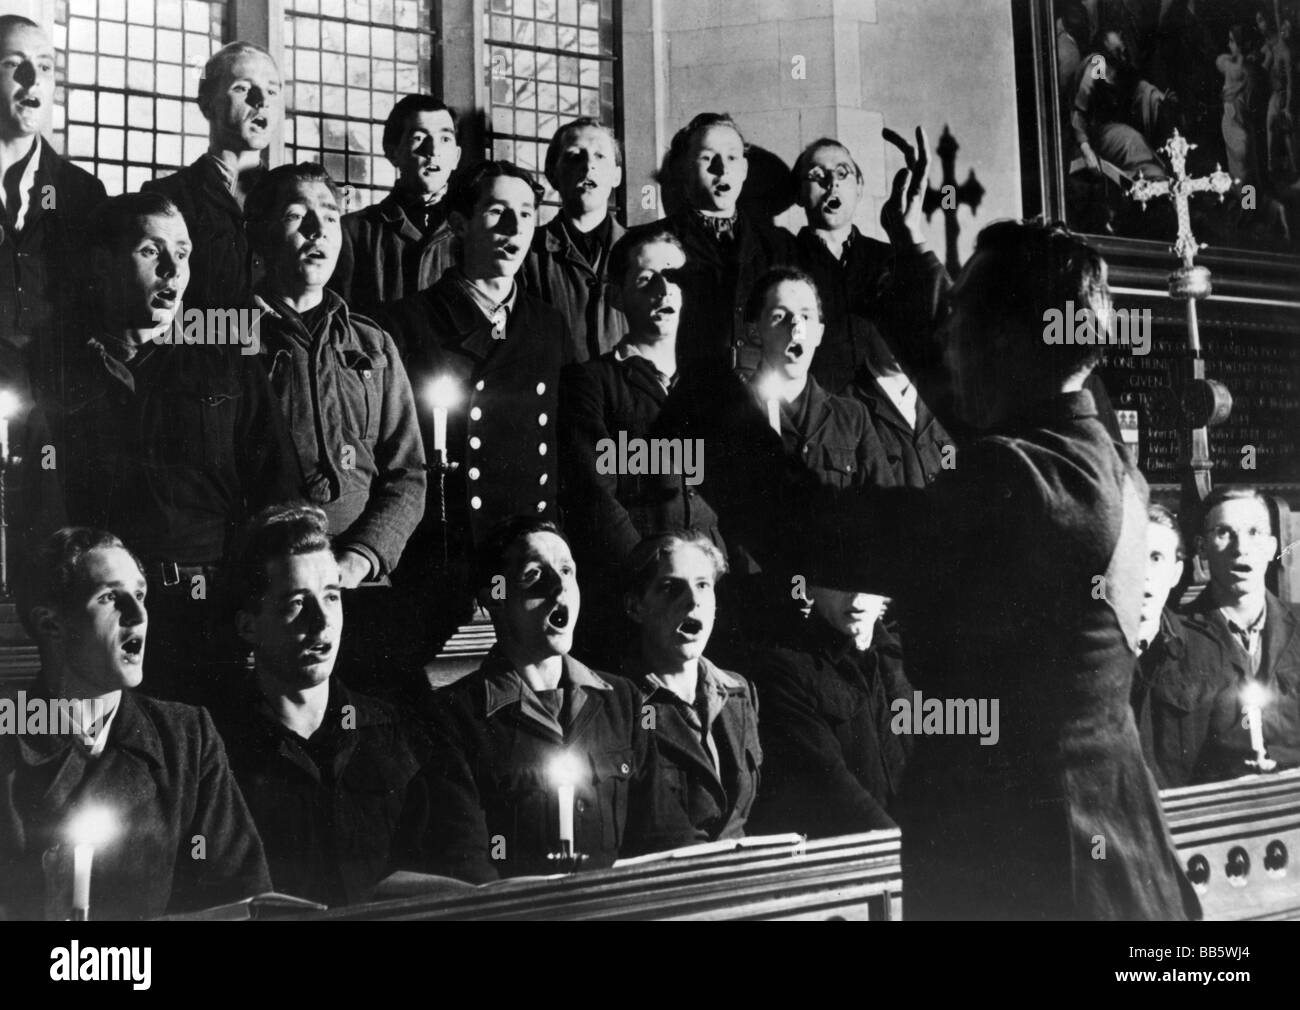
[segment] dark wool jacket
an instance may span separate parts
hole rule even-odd
[[[785,646],[755,651],[750,668],[764,700],[760,729],[765,755],[764,786],[752,819],[753,830],[760,833],[796,831],[817,838],[896,827],[888,813],[900,790],[912,738],[891,732],[891,704],[895,698],[912,698],[898,637],[878,621],[871,646],[864,652],[858,651],[849,637],[837,631],[814,613],[800,623]]]
[[[205,709],[150,699],[124,690],[103,754],[95,759],[80,741],[54,734],[0,737],[0,918],[43,919],[49,906],[66,918],[71,908],[72,852],[61,838],[75,813],[101,805],[113,814],[119,833],[94,851],[91,875],[91,919],[145,919],[230,903],[271,890],[260,838],[229,768],[223,743]],[[67,891],[47,904],[45,889],[48,871],[54,887]],[[48,858],[50,870],[43,870],[43,857],[51,848],[58,851]]]
[[[677,352],[680,367],[692,370],[701,365],[753,364],[749,356],[734,357],[737,348],[746,343],[744,305],[755,282],[769,267],[795,264],[794,236],[743,210],[737,212],[734,241],[723,247],[706,231],[694,211],[682,210],[658,222],[629,230],[635,232],[666,226],[681,240],[687,257],[681,280],[683,305]]]
[[[627,333],[626,320],[622,312],[611,304],[611,291],[619,282],[608,277],[609,252],[626,230],[611,217],[607,218],[610,233],[597,263],[591,265],[574,246],[558,214],[549,224],[535,233],[532,249],[522,272],[524,286],[529,292],[560,311],[567,320],[574,346],[574,360],[580,362],[597,358],[614,349]]]
[[[49,142],[42,138],[37,169],[22,230],[16,233],[6,223],[0,236],[0,339],[21,349],[34,337],[57,344],[65,326],[73,320],[63,318],[84,291],[86,280],[87,223],[93,210],[107,198],[104,187],[93,175],[57,155]],[[40,348],[43,357],[58,357],[56,347]]]
[[[564,752],[577,757],[581,770],[573,812],[576,851],[584,855],[580,870],[608,868],[618,856],[665,850],[703,839],[686,818],[679,797],[667,781],[655,734],[645,726],[643,697],[630,682],[618,677],[605,678],[566,655],[561,683],[570,693],[565,724],[555,720],[499,652],[493,651],[479,670],[434,694],[429,726],[435,752],[428,766],[431,819],[423,853],[427,871],[477,882],[512,876],[557,872],[557,864],[546,857],[558,848],[558,801],[549,773],[552,762]]]
[[[997,744],[971,732],[918,736],[895,818],[901,825],[908,917],[1003,919],[1181,919],[1200,913],[1167,827],[1154,781],[1143,760],[1130,698],[1144,571],[1146,483],[1102,427],[1091,396],[1084,391],[1045,398],[962,450],[957,465],[927,489],[888,488],[843,494],[823,508],[805,555],[809,583],[890,595],[898,601],[910,681],[927,699],[983,701],[987,715],[997,699]],[[1092,858],[1100,837],[1107,858]]]
[[[941,318],[950,282],[942,263],[933,251],[896,250],[892,245],[867,237],[854,225],[844,259],[836,259],[808,225],[793,239],[797,262],[816,282],[821,299],[826,332],[811,369],[820,382],[833,392],[840,392],[858,370],[852,356],[850,316],[860,317],[875,325],[894,347],[905,348],[928,338]]]
[[[428,749],[420,735],[404,724],[394,706],[348,690],[336,676],[331,679],[329,699],[322,726],[306,741],[277,721],[254,684],[247,683],[216,714],[233,770],[263,841],[276,890],[335,906],[361,900],[393,870],[414,868],[417,833],[430,816],[418,772]]]
[[[953,443],[953,439],[918,394],[915,428],[908,423],[870,370],[863,367],[845,393],[864,404],[869,412],[873,428],[879,438],[895,486],[922,488],[934,482],[944,468],[944,449]],[[955,463],[955,454],[948,457]]]
[[[401,333],[407,371],[417,396],[434,377],[450,375],[458,381],[464,400],[450,413],[447,436],[449,457],[461,466],[446,479],[447,512],[453,553],[480,538],[500,520],[518,514],[556,519],[556,429],[560,370],[572,360],[572,347],[564,317],[518,288],[503,340],[494,340],[486,317],[449,274],[428,289],[387,307],[379,321],[390,333]],[[420,411],[426,447],[432,447],[432,411]],[[436,503],[427,514],[436,515]]]
[[[721,669],[702,657],[699,664],[696,705],[691,706],[654,679],[641,660],[632,657],[624,664],[623,673],[631,678],[653,707],[655,717],[653,726],[667,788],[680,804],[691,824],[709,840],[743,837],[754,800],[760,792],[760,771],[764,758],[759,736],[757,692],[743,676]],[[717,767],[701,740],[706,727],[717,756]],[[698,713],[704,709],[708,727]]]
[[[82,346],[71,365],[64,400],[48,395],[42,401],[56,452],[57,467],[46,471],[37,457],[28,460],[37,481],[57,487],[68,522],[113,530],[145,560],[213,564],[221,559],[229,538],[261,507],[295,498],[299,493],[299,471],[289,434],[261,366],[237,346],[145,345],[129,366],[110,356],[96,339]]]
[[[252,303],[252,256],[244,228],[243,210],[228,188],[221,166],[206,153],[192,164],[169,176],[144,183],[141,192],[157,192],[169,198],[180,210],[186,222],[192,245],[190,261],[191,277],[184,296],[185,307],[210,308],[244,307]]]
[[[1205,590],[1184,612],[1187,626],[1211,638],[1218,647],[1218,689],[1212,701],[1205,752],[1198,780],[1209,781],[1255,773],[1245,762],[1254,757],[1248,728],[1244,724],[1240,692],[1250,678],[1247,657],[1218,611],[1210,593]],[[1300,605],[1282,603],[1275,595],[1267,593],[1262,662],[1257,678],[1269,694],[1261,714],[1265,752],[1283,768],[1300,766]]]
[[[1235,681],[1223,657],[1219,644],[1207,628],[1189,623],[1167,609],[1162,613],[1160,634],[1136,662],[1132,692],[1132,702],[1145,759],[1160,788],[1178,787],[1209,780],[1210,770],[1204,765],[1209,755],[1206,747],[1215,697],[1223,686]]]
[[[325,509],[337,549],[350,549],[370,559],[374,577],[387,576],[396,567],[407,541],[423,517],[427,481],[424,452],[412,390],[393,340],[366,317],[350,312],[339,296],[326,290],[323,330],[309,334],[300,316],[282,300],[269,295],[259,297],[261,345],[260,357],[291,432],[303,476],[302,495]]]
[[[426,233],[410,220],[396,194],[391,193],[377,204],[343,216],[344,241],[337,267],[328,285],[356,311],[370,313],[385,303],[399,300],[432,286],[453,263],[455,237],[445,220]]]

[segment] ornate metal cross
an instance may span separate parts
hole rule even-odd
[[[1172,250],[1181,258],[1183,266],[1169,275],[1169,295],[1185,302],[1188,342],[1188,355],[1173,387],[1180,398],[1184,441],[1183,465],[1185,469],[1184,505],[1196,505],[1210,492],[1212,463],[1208,443],[1208,426],[1221,423],[1229,416],[1232,402],[1229,392],[1222,384],[1205,378],[1205,363],[1201,353],[1196,302],[1209,296],[1212,290],[1209,268],[1194,265],[1195,255],[1205,246],[1197,242],[1190,226],[1189,197],[1200,192],[1214,192],[1222,199],[1232,186],[1233,179],[1217,165],[1215,171],[1206,177],[1192,178],[1186,175],[1186,155],[1195,147],[1176,131],[1162,150],[1172,166],[1172,178],[1156,180],[1138,177],[1128,194],[1145,206],[1151,199],[1168,195],[1174,203],[1178,224],[1178,235]],[[1195,510],[1184,508],[1185,515]]]
[[[946,255],[946,268],[953,278],[960,272],[961,264],[958,253],[957,242],[960,226],[957,218],[959,206],[964,202],[974,214],[981,203],[985,190],[971,169],[965,182],[958,184],[956,180],[955,159],[960,146],[946,124],[936,148],[942,168],[942,181],[939,190],[929,186],[922,203],[922,208],[928,222],[936,209],[942,209],[945,219]]]

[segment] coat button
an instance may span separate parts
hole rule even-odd
[[[625,762],[621,764],[620,770],[622,774],[626,774],[630,771],[630,767],[628,763]]]
[[[467,472],[468,480],[478,480],[480,477],[480,470],[476,467],[470,467]]]
[[[539,477],[538,481],[539,485],[545,485],[548,483],[549,475],[548,473],[542,473]]]
[[[547,443],[541,441],[538,445],[538,452],[540,456],[545,456],[548,450]]]
[[[481,419],[482,415],[482,411],[480,407],[476,406],[470,409],[469,417],[473,421],[477,421]]]
[[[478,380],[475,385],[475,389],[478,391],[483,391],[485,385],[484,380]]]
[[[481,439],[477,436],[472,436],[469,440],[470,448],[476,450],[480,448],[481,444]]]
[[[538,414],[538,422],[539,426],[545,426],[548,421],[548,416],[545,412]]]
[[[546,512],[547,504],[545,501],[539,501],[536,506],[537,511],[540,513]]]
[[[472,509],[477,510],[481,509],[482,505],[482,499],[478,496],[473,496],[470,500],[470,505]]]
[[[586,800],[578,799],[575,805],[577,812],[582,813],[587,809],[587,804]]]
[[[547,387],[545,382],[539,382],[536,387],[536,391],[538,396],[544,395]]]
[[[688,487],[686,491],[686,496],[689,498],[693,498],[696,496],[696,492],[694,488],[690,488]]]

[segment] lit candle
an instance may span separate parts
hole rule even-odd
[[[1251,681],[1242,691],[1242,700],[1244,719],[1250,735],[1251,747],[1255,754],[1257,762],[1263,764],[1266,759],[1262,728],[1262,708],[1267,699],[1266,691],[1260,683]]]
[[[0,390],[0,462],[8,463],[10,456],[9,429],[9,421],[17,412],[19,405],[18,397],[10,390]]]
[[[759,397],[765,401],[768,422],[773,431],[779,435],[781,431],[780,414],[780,403],[781,381],[775,374],[768,374],[758,384]]]
[[[111,813],[106,808],[96,807],[83,810],[74,819],[69,828],[69,835],[74,847],[73,912],[73,919],[84,921],[90,919],[90,895],[91,873],[95,848],[106,843],[114,832],[114,822]]]
[[[431,381],[426,388],[425,396],[433,410],[434,432],[433,454],[439,462],[445,462],[447,454],[447,427],[449,411],[460,403],[461,397],[460,387],[456,379],[450,375],[443,375]]]
[[[563,753],[553,760],[550,770],[551,779],[557,787],[559,814],[559,849],[562,857],[571,857],[575,854],[574,810],[576,785],[581,774],[580,762],[573,754]]]

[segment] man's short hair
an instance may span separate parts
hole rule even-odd
[[[130,229],[141,219],[153,216],[180,216],[180,211],[170,199],[158,193],[150,192],[122,194],[108,199],[99,204],[91,214],[87,223],[87,240],[90,249],[104,249],[111,253],[119,250],[130,234]]]
[[[303,501],[267,507],[254,516],[240,534],[231,567],[228,594],[228,605],[232,614],[239,611],[254,612],[260,608],[260,600],[269,586],[269,563],[276,559],[331,550],[328,519],[324,511]]]
[[[82,566],[85,557],[95,550],[117,548],[127,551],[143,574],[143,568],[137,556],[127,548],[121,539],[109,531],[90,527],[70,526],[59,529],[44,540],[24,566],[27,570],[22,578],[16,579],[19,617],[24,628],[33,639],[39,638],[31,611],[45,605],[63,613],[77,604],[79,595],[85,584]]]
[[[806,146],[796,159],[792,171],[796,184],[802,184],[812,158],[820,150],[833,147],[844,151],[853,167],[859,184],[864,184],[864,177],[860,167],[845,144],[833,138],[827,137],[821,137]]]
[[[1039,220],[1002,220],[985,227],[977,237],[974,251],[955,293],[982,333],[1008,332],[1025,345],[1018,349],[1053,381],[1070,377],[1100,362],[1113,313],[1104,258],[1081,236],[1058,223],[1047,224]],[[1048,344],[1044,339],[1047,312],[1054,309],[1070,320],[1067,303],[1091,309],[1098,326],[1097,344]]]
[[[458,114],[454,109],[433,96],[425,93],[413,93],[404,96],[396,102],[386,119],[382,136],[382,147],[386,154],[399,143],[410,119],[418,113],[445,111],[451,120],[453,131],[457,131],[459,127]]]
[[[609,138],[615,154],[615,164],[621,166],[623,162],[623,154],[621,144],[613,129],[595,117],[583,116],[561,125],[553,135],[548,145],[544,160],[544,174],[549,181],[570,134],[585,128],[597,129],[605,133]]]
[[[667,165],[670,175],[676,177],[680,174],[684,160],[696,135],[714,126],[724,126],[733,129],[740,138],[747,153],[748,147],[740,127],[730,113],[704,112],[693,117],[688,124],[677,131],[671,140],[667,161]]]
[[[1179,527],[1176,516],[1167,508],[1157,503],[1150,503],[1147,509],[1147,516],[1149,523],[1156,524],[1171,530],[1175,534],[1177,543],[1176,552],[1176,558],[1180,561],[1184,560],[1186,555],[1183,535]]]
[[[621,288],[629,268],[638,251],[647,245],[659,242],[671,244],[685,254],[685,250],[680,240],[670,227],[663,220],[627,232],[614,244],[609,257],[608,276],[614,285]]]
[[[639,598],[649,589],[657,573],[660,561],[682,547],[693,547],[702,552],[712,564],[715,584],[727,573],[728,566],[725,556],[709,537],[697,530],[673,530],[651,535],[641,540],[631,552],[623,565],[622,574],[622,584],[624,592]]]
[[[0,35],[3,35],[16,28],[29,28],[44,32],[40,25],[34,21],[24,16],[15,14],[0,15]]]
[[[824,322],[825,318],[821,296],[815,281],[808,273],[799,268],[791,266],[777,266],[769,269],[756,280],[746,301],[744,312],[744,322],[753,323],[757,322],[765,306],[768,295],[772,289],[784,282],[795,282],[807,284],[814,293],[820,319]]]
[[[501,521],[494,525],[474,550],[471,573],[472,583],[471,589],[475,592],[491,587],[494,577],[504,574],[507,555],[515,543],[533,534],[546,533],[553,534],[568,543],[567,539],[553,522],[531,516],[514,516]]]
[[[544,190],[537,182],[533,173],[507,160],[488,160],[480,163],[457,175],[451,182],[444,202],[448,213],[458,213],[464,218],[470,217],[482,194],[494,179],[505,177],[516,178],[525,182],[534,193],[535,201],[539,210],[544,196]]]
[[[263,173],[245,199],[244,212],[245,225],[250,245],[255,251],[264,252],[266,248],[266,236],[268,228],[273,221],[284,189],[291,184],[298,182],[324,184],[329,190],[342,212],[344,208],[344,199],[341,189],[321,164],[313,162],[282,165]]]
[[[1261,504],[1270,518],[1270,532],[1272,524],[1272,513],[1268,498],[1256,487],[1249,485],[1218,485],[1210,491],[1201,505],[1198,529],[1202,534],[1206,532],[1206,523],[1214,509],[1225,502],[1237,500],[1255,500]]]
[[[223,79],[240,56],[250,53],[262,54],[278,69],[275,59],[267,49],[250,42],[238,40],[225,45],[211,56],[204,66],[198,88],[197,101],[200,109],[207,118],[210,103]]]

